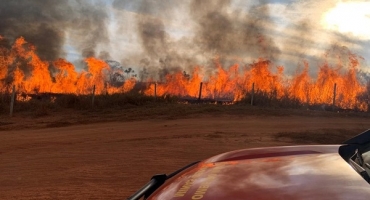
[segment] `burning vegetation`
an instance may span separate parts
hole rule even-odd
[[[48,62],[41,60],[39,56],[35,53],[36,48],[31,44],[27,43],[22,36],[15,41],[11,48],[0,47],[1,57],[0,85],[3,93],[10,89],[10,85],[15,85],[19,93],[31,94],[44,93],[75,94],[79,95],[90,94],[95,86],[95,93],[98,94],[108,93],[127,92],[131,90],[135,84],[135,79],[131,78],[128,79],[120,85],[112,86],[113,81],[109,81],[111,69],[107,62],[92,57],[84,59],[88,70],[82,70],[81,72],[77,72],[75,66],[71,63],[64,59],[59,59],[53,62]]]
[[[147,85],[137,92],[149,96],[164,96],[169,95],[173,96],[198,98],[201,89],[201,97],[212,99],[227,99],[236,102],[250,98],[251,93],[262,94],[269,98],[273,98],[279,100],[288,99],[301,105],[331,105],[334,99],[337,107],[344,109],[353,109],[366,111],[368,107],[368,90],[365,83],[361,83],[358,78],[359,56],[347,51],[346,58],[347,62],[332,66],[326,61],[320,66],[316,79],[309,75],[309,63],[305,62],[302,70],[291,77],[284,75],[284,66],[276,66],[268,60],[258,59],[253,63],[246,65],[234,64],[229,67],[222,66],[218,58],[214,60],[214,71],[207,76],[203,66],[196,66],[189,74],[181,70],[167,73],[164,79],[156,82],[152,80],[141,80],[140,85]],[[12,85],[15,85],[19,94],[28,95],[46,93],[84,95],[91,94],[94,88],[96,94],[128,93],[139,83],[135,77],[118,73],[111,67],[110,62],[91,57],[85,59],[86,69],[78,72],[73,64],[64,59],[58,59],[52,62],[43,61],[36,53],[36,47],[29,43],[21,36],[11,46],[1,45],[0,50],[0,86],[2,94],[9,92]],[[28,96],[19,96],[18,100],[30,100]],[[121,82],[117,81],[117,73],[121,78]],[[1,41],[6,40],[2,36]]]

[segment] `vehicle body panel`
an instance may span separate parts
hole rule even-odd
[[[339,145],[326,145],[324,146],[307,146],[248,149],[230,152],[215,156],[185,170],[176,176],[170,179],[150,196],[148,199],[174,199],[178,200],[191,199],[215,200],[220,199],[369,199],[370,195],[370,190],[369,185],[338,153]]]

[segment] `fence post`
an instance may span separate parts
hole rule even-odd
[[[367,103],[367,112],[370,112],[370,96],[368,93],[367,96],[368,94]]]
[[[255,83],[252,84],[251,98],[251,104],[253,107],[254,101],[254,95]]]
[[[95,85],[93,86],[92,99],[92,106],[94,106],[95,92]]]
[[[334,112],[335,106],[336,101],[335,103],[336,100],[336,95],[337,85],[335,82],[333,92],[333,100],[332,109]]]
[[[10,111],[10,117],[14,116],[13,115],[13,113],[15,98],[15,85],[13,85],[11,98]]]
[[[199,92],[198,101],[202,100],[201,99],[202,93],[203,82],[200,82],[200,87]]]
[[[157,81],[154,85],[154,96],[156,100],[157,97]]]
[[[310,103],[310,95],[309,97],[310,93],[310,89],[309,86],[307,86],[306,91],[306,103],[307,109],[309,107]]]
[[[1,102],[4,102],[5,94],[6,93],[1,92]]]

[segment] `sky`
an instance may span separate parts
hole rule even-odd
[[[338,57],[344,57],[350,52],[362,57],[361,68],[367,70],[370,58],[370,1],[308,0],[264,0],[260,1],[234,0],[89,0],[68,0],[64,1],[52,0],[47,1],[35,0],[24,1],[20,0],[0,0],[0,34],[11,40],[20,36],[35,44],[42,58],[48,60],[64,57],[76,63],[85,57],[94,56],[103,59],[116,60],[124,66],[131,66],[138,69],[161,70],[165,73],[175,70],[190,70],[196,65],[210,66],[216,57],[226,66],[234,63],[247,64],[260,58],[271,60],[274,65],[284,65],[286,74],[294,74],[304,60],[310,62],[310,71],[313,75],[325,56],[338,63]]]

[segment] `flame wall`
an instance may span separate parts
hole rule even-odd
[[[367,103],[358,101],[357,97],[366,91],[366,87],[358,81],[356,74],[359,63],[359,58],[350,52],[347,57],[350,62],[346,65],[330,66],[327,61],[320,65],[316,80],[309,76],[309,64],[305,62],[303,71],[290,78],[284,76],[284,66],[274,67],[270,61],[260,59],[253,63],[245,66],[235,64],[227,68],[223,67],[217,59],[214,64],[214,72],[209,76],[204,75],[203,67],[198,66],[188,75],[183,72],[167,73],[164,82],[158,83],[156,94],[160,96],[168,94],[182,96],[198,97],[200,83],[203,82],[202,97],[215,99],[226,98],[238,101],[245,97],[251,90],[254,83],[255,90],[272,95],[277,98],[288,97],[292,99],[296,99],[305,104],[331,104],[333,100],[333,86],[337,84],[337,106],[347,109],[359,108],[363,110],[367,110]],[[20,37],[14,43],[11,48],[0,47],[0,85],[3,91],[15,84],[19,92],[28,93],[42,93],[46,92],[57,93],[90,94],[94,85],[96,94],[113,93],[123,93],[132,90],[136,83],[135,79],[127,79],[121,87],[112,86],[108,80],[111,68],[105,61],[92,57],[85,59],[87,70],[77,73],[73,64],[63,59],[59,59],[51,63],[41,60],[35,52],[36,48],[32,45],[26,42],[24,38]],[[154,95],[154,84],[152,84],[143,92],[147,95]]]

